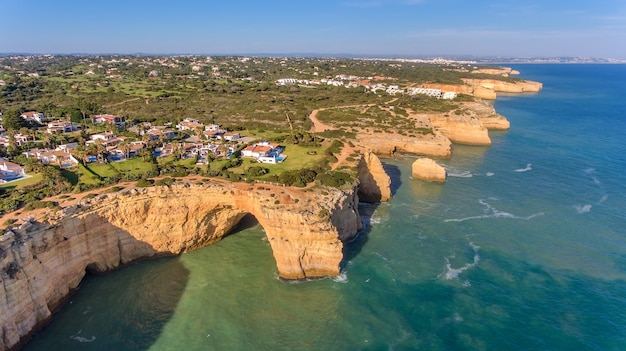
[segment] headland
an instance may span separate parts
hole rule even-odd
[[[337,104],[313,109],[306,115],[311,134],[341,141],[339,149],[332,152],[328,171],[315,183],[304,184],[300,187],[287,186],[264,180],[230,181],[218,178],[198,176],[181,177],[169,184],[138,187],[133,183],[124,183],[112,192],[75,200],[67,205],[61,200],[56,208],[23,216],[7,213],[3,219],[13,221],[0,238],[0,264],[2,279],[0,305],[2,328],[0,349],[13,349],[27,341],[30,335],[48,322],[53,312],[61,306],[87,273],[104,273],[135,261],[163,255],[176,255],[214,243],[230,233],[244,216],[252,214],[265,231],[275,259],[278,275],[284,279],[312,279],[339,275],[343,256],[343,248],[362,228],[357,203],[388,201],[392,196],[390,180],[379,158],[401,153],[436,158],[451,157],[453,143],[483,146],[491,145],[488,130],[507,130],[511,125],[486,99],[495,99],[498,92],[535,92],[541,89],[541,83],[482,78],[464,78],[461,84],[424,83],[406,88],[453,92],[468,97],[443,105],[429,97],[411,95],[389,96],[376,102]],[[516,72],[506,69],[492,69],[476,73],[507,76]],[[327,177],[343,181],[329,187]],[[110,107],[117,107],[135,101],[125,100]],[[287,121],[293,133],[293,122],[287,113]],[[368,89],[377,89],[369,83],[361,82]]]

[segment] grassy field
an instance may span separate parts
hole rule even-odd
[[[118,174],[117,173],[112,167],[107,164],[99,164],[91,163],[93,164],[88,164],[89,169],[99,176],[104,178],[116,176]]]
[[[156,165],[150,162],[144,161],[141,157],[136,157],[123,161],[110,163],[110,165],[121,173],[126,173],[134,175],[143,175],[147,173],[156,169]]]

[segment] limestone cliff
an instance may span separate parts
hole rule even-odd
[[[226,183],[211,180],[202,184],[183,183],[170,187],[155,187],[127,190],[117,194],[105,194],[60,211],[46,223],[26,222],[18,228],[7,230],[0,238],[0,272],[2,280],[0,288],[0,350],[8,349],[20,344],[30,333],[48,320],[51,314],[77,286],[87,271],[104,272],[133,261],[151,256],[177,254],[210,244],[221,239],[248,213],[253,214],[264,229],[275,258],[279,275],[286,279],[301,279],[338,275],[343,254],[343,242],[352,239],[362,225],[357,208],[358,197],[355,192],[330,189],[307,191],[276,186]]]
[[[490,145],[491,141],[487,129],[479,119],[471,114],[461,113],[462,114],[449,113],[451,114],[437,115],[430,116],[430,123],[434,126],[444,135],[449,138],[452,142],[469,145]]]
[[[463,102],[463,108],[470,114],[480,120],[485,127],[489,130],[508,130],[510,127],[510,122],[503,116],[497,113],[494,108],[489,102],[479,100],[473,101]]]
[[[481,74],[500,75],[506,77],[510,75],[515,75],[519,74],[519,72],[508,67],[486,67],[488,68],[483,68],[477,69],[472,71],[472,73],[477,74]]]
[[[380,160],[375,154],[370,151],[367,151],[362,155],[357,167],[359,183],[358,194],[360,201],[367,202],[374,202],[387,201],[392,198],[391,189],[391,180],[388,174],[386,173]]]
[[[494,79],[477,79],[467,78],[463,80],[466,85],[468,85],[474,89],[481,88],[497,92],[514,93],[537,92],[542,89],[542,83],[531,81],[527,81],[521,80],[512,82]]]
[[[445,169],[433,160],[429,158],[420,158],[413,162],[412,167],[412,177],[414,178],[432,182],[446,182],[447,173]]]
[[[464,85],[459,85],[432,83],[427,83],[422,85],[423,87],[439,89],[446,91],[456,92],[458,94],[464,94],[471,95],[478,98],[491,100],[495,100],[497,96],[497,92],[514,93],[539,92],[542,88],[542,83],[531,81],[520,80],[518,81],[507,81],[495,79],[463,78]]]
[[[432,131],[434,132],[426,135],[407,136],[396,134],[381,133],[373,134],[364,134],[358,136],[358,140],[364,147],[369,149],[374,153],[383,157],[390,157],[397,153],[409,153],[411,154],[445,158],[451,156],[451,143],[449,139],[437,131]]]

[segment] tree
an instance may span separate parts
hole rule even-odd
[[[87,149],[84,145],[79,145],[74,148],[73,147],[72,153],[79,161],[84,167],[85,165],[85,158],[88,156]]]
[[[83,123],[83,113],[81,113],[81,111],[77,109],[74,109],[70,111],[70,121],[74,123],[79,124]]]
[[[9,109],[4,112],[2,120],[4,128],[7,130],[14,132],[18,130],[23,127],[27,127],[26,121],[22,118],[19,110],[13,109]]]

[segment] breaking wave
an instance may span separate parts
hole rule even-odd
[[[450,177],[454,177],[467,178],[473,177],[473,174],[469,171],[456,172],[452,171],[448,171],[447,175]]]
[[[347,283],[348,281],[348,276],[346,272],[342,271],[338,276],[332,278],[333,281],[339,283]]]
[[[588,204],[584,205],[575,205],[574,207],[579,214],[590,212],[592,205]]]
[[[470,242],[470,247],[474,250],[473,262],[467,263],[463,266],[459,268],[453,268],[450,262],[450,258],[454,258],[454,256],[446,257],[445,258],[446,263],[444,272],[438,276],[438,278],[442,277],[447,280],[458,279],[459,275],[469,269],[475,267],[479,263],[480,259],[479,251],[480,247]],[[468,287],[472,284],[467,284],[470,282],[464,282],[464,286]]]
[[[92,336],[89,338],[78,336],[82,333],[82,329],[81,329],[75,334],[70,336],[70,339],[75,340],[81,343],[90,343],[96,340],[96,336]]]
[[[485,214],[482,215],[472,216],[461,218],[457,218],[445,219],[444,222],[461,222],[469,220],[479,219],[496,218],[503,218],[520,219],[529,220],[535,217],[545,215],[541,212],[525,217],[518,216],[507,212],[501,211],[497,209],[482,199],[477,202],[486,207],[483,211]]]
[[[513,171],[521,173],[523,172],[527,172],[531,170],[532,170],[532,164],[527,164],[525,168],[516,169]]]

